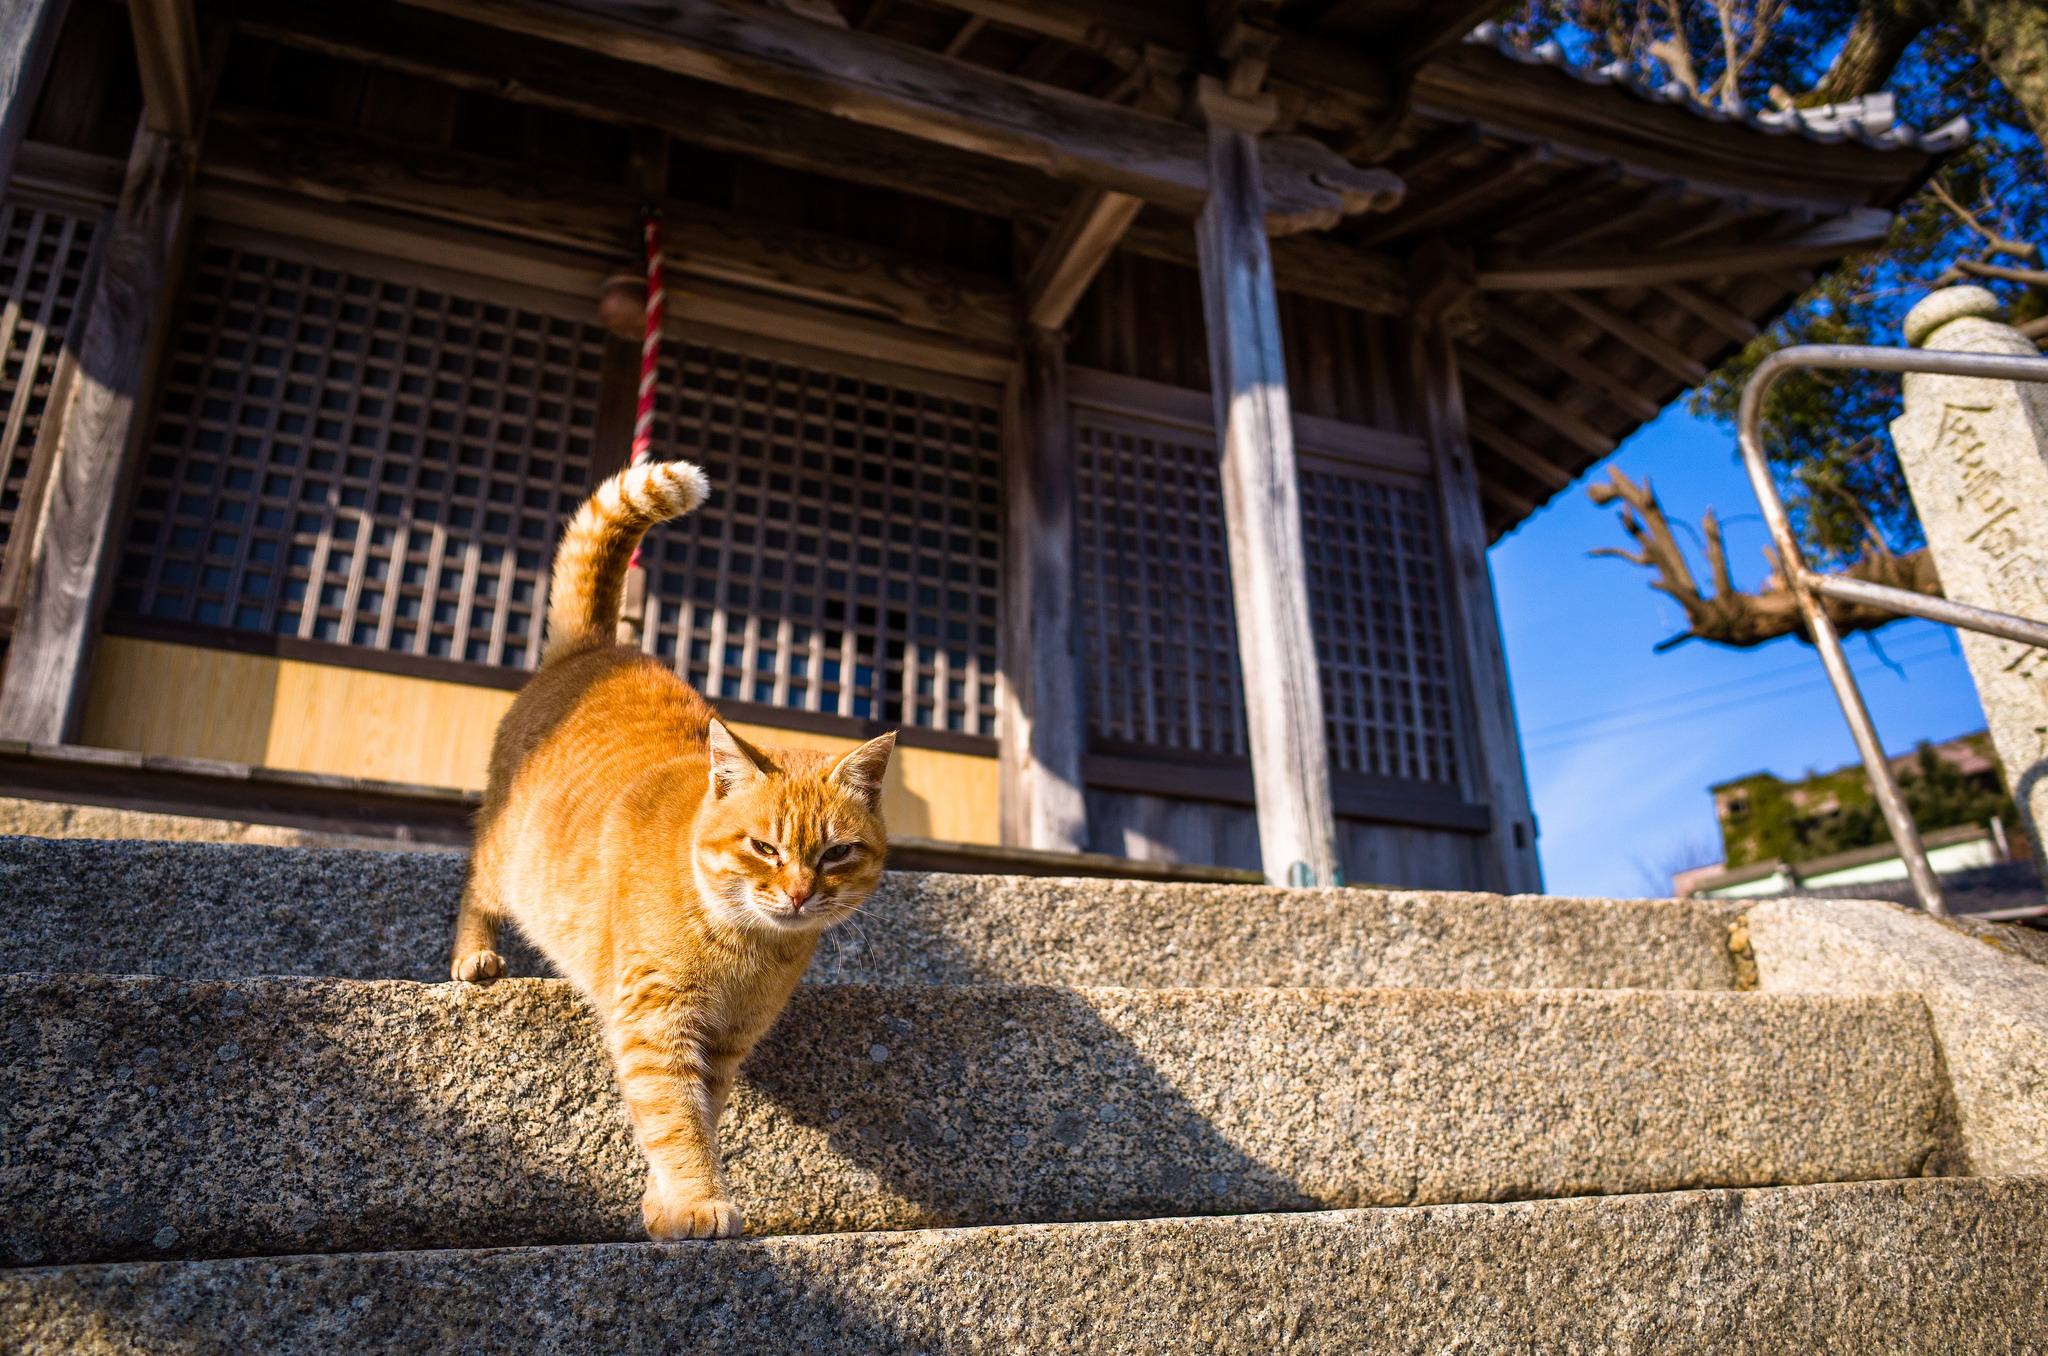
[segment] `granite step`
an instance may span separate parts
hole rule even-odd
[[[1742,979],[1728,939],[1740,902],[1604,900],[1365,890],[1280,890],[1267,887],[893,872],[860,919],[827,935],[809,975],[813,983],[962,984],[1076,984],[1133,987],[1370,987],[1731,989]],[[258,974],[442,981],[465,859],[458,854],[0,837],[0,972],[126,973],[215,980]],[[514,946],[513,974],[546,974],[537,956]]]
[[[20,1356],[128,1356],[132,1353],[332,1353],[512,1350],[543,1356],[590,1352],[993,1353],[1200,1351],[1226,1356],[1308,1353],[1491,1351],[1713,1352],[2012,1352],[2048,1349],[2048,1311],[2038,1288],[2048,1269],[2048,1181],[1950,1178],[1512,1203],[722,1241],[411,1252],[35,1268],[0,1273],[0,1330]]]
[[[1088,989],[819,986],[802,990],[749,1064],[726,1118],[725,1157],[753,1233],[812,1233],[1518,1199],[1919,1176],[1947,1164],[1955,1136],[1928,1016],[1918,997],[1634,991]],[[9,1264],[637,1240],[642,1175],[592,1022],[562,981],[505,981],[488,989],[394,982],[16,976],[0,979],[6,1045],[0,1081],[0,1251]]]

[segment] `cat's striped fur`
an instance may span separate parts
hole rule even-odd
[[[619,1086],[651,1173],[642,1208],[652,1238],[729,1236],[743,1227],[720,1167],[715,1130],[739,1063],[780,1014],[824,928],[852,913],[881,880],[886,842],[879,801],[894,735],[885,735],[842,754],[756,748],[726,729],[702,697],[662,664],[614,643],[621,588],[632,549],[650,525],[696,508],[707,495],[702,472],[681,462],[630,468],[601,485],[568,526],[554,564],[544,660],[499,725],[450,966],[455,980],[486,984],[504,973],[495,938],[508,916],[586,996],[603,1025]]]

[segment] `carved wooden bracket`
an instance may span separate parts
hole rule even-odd
[[[1419,323],[1462,343],[1474,342],[1487,332],[1486,302],[1479,289],[1475,264],[1470,250],[1451,245],[1442,235],[1430,236],[1409,258],[1409,274],[1413,312]]]

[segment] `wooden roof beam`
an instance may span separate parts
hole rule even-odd
[[[1387,166],[1406,181],[1424,177],[1439,166],[1484,141],[1484,134],[1477,123],[1465,122],[1447,128],[1413,148],[1405,155]]]
[[[1533,356],[1600,392],[1616,407],[1640,420],[1654,419],[1661,411],[1661,406],[1644,396],[1611,372],[1564,344],[1555,333],[1546,333],[1517,313],[1504,307],[1488,309],[1487,318],[1490,329],[1512,340]]]
[[[1632,286],[1648,286],[1714,277],[1763,274],[1831,262],[1848,253],[1880,243],[1888,232],[1892,215],[1880,209],[1859,208],[1782,242],[1751,248],[1738,247],[1656,254],[1617,261],[1612,250],[1585,257],[1529,262],[1514,258],[1492,261],[1478,273],[1478,287],[1490,291],[1596,290]]]
[[[1547,145],[1537,144],[1518,152],[1435,199],[1404,212],[1365,234],[1357,243],[1363,247],[1369,247],[1422,230],[1455,214],[1477,201],[1497,192],[1535,167],[1548,161],[1553,153]]]
[[[1753,322],[1717,299],[1680,285],[1658,285],[1655,290],[1669,300],[1688,311],[1733,342],[1744,344],[1755,338],[1759,331]]]
[[[627,12],[566,0],[406,0],[428,10],[809,107],[829,114],[1153,202],[1193,216],[1208,195],[1207,142],[1202,130],[1164,117],[1038,84],[854,31],[828,27],[777,11],[710,0],[676,0]],[[1391,173],[1356,168],[1320,143],[1306,138],[1274,138],[1259,144],[1269,229],[1277,234],[1325,228],[1354,213],[1397,205],[1403,188]]]
[[[1571,474],[1512,435],[1483,419],[1468,415],[1468,431],[1474,439],[1553,490],[1565,489],[1572,480]]]
[[[602,57],[563,52],[551,43],[507,33],[481,33],[463,22],[382,0],[249,0],[235,18],[238,29],[268,41],[619,125],[652,125],[689,144],[837,179],[869,183],[984,214],[1056,225],[1064,208],[1060,185],[1023,168],[751,95],[710,90],[696,81]],[[1271,242],[1279,288],[1388,316],[1406,313],[1408,285],[1401,261],[1350,246],[1323,233],[1302,233]],[[1128,228],[1119,245],[1136,254],[1192,267],[1196,264],[1192,223],[1163,212],[1141,216]],[[518,81],[506,81],[505,70],[519,70]]]
[[[1145,204],[1141,199],[1090,188],[1084,189],[1035,258],[1023,286],[1022,311],[1029,324],[1046,329],[1060,329]]]
[[[1708,370],[1705,365],[1653,331],[1587,295],[1566,291],[1542,294],[1564,305],[1662,367],[1689,387],[1698,386],[1707,379]]]
[[[1654,185],[1638,194],[1632,203],[1615,211],[1597,213],[1594,218],[1574,230],[1563,233],[1543,242],[1540,248],[1529,252],[1532,258],[1548,258],[1605,237],[1612,237],[1649,215],[1662,210],[1683,198],[1688,188],[1684,180],[1672,179]]]
[[[1482,497],[1520,517],[1524,518],[1535,512],[1539,505],[1534,501],[1506,487],[1481,472],[1477,478]]]
[[[1503,370],[1494,366],[1468,348],[1460,345],[1457,356],[1460,371],[1547,425],[1592,455],[1602,456],[1615,450],[1617,442],[1576,415],[1564,409]]]
[[[1654,248],[1662,250],[1675,249],[1702,236],[1737,224],[1757,210],[1747,195],[1738,194],[1717,200],[1713,207],[1699,216],[1696,220],[1655,242]]]
[[[179,139],[192,138],[198,131],[202,90],[202,71],[198,35],[191,0],[128,0],[147,123],[152,130]]]
[[[471,226],[483,221],[495,231],[577,251],[601,274],[604,260],[633,250],[638,193],[530,168],[508,176],[501,164],[451,151],[401,144],[286,115],[217,109],[210,120],[201,172],[206,185],[235,184],[292,192],[316,191],[322,199],[396,209],[414,218]],[[804,229],[672,201],[665,203],[664,241],[669,277],[684,292],[697,280],[810,302],[945,336],[964,348],[1007,354],[1015,340],[1016,295],[1009,281],[942,265],[916,256]]]
[[[1552,218],[1584,209],[1587,198],[1620,181],[1625,173],[1618,162],[1608,160],[1568,175],[1550,188],[1533,195],[1472,231],[1459,233],[1476,238],[1499,237],[1515,231],[1539,231]]]
[[[1473,28],[1502,11],[1498,0],[1440,0],[1422,6],[1400,31],[1393,44],[1398,67],[1405,71],[1413,71],[1450,46],[1462,40]]]

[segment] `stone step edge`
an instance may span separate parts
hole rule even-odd
[[[1291,984],[1712,989],[1743,988],[1742,954],[1732,947],[1730,928],[1742,906],[1724,902],[1558,899],[1428,891],[1286,890],[1266,886],[893,872],[860,917],[825,934],[807,975],[812,981],[898,979],[916,983],[1069,982],[1147,987]],[[449,854],[0,838],[0,971],[158,973],[211,979],[261,972],[442,981],[464,864]],[[545,974],[547,966],[507,932],[513,974]]]
[[[2048,1269],[2048,1180],[1932,1178],[1852,1184],[1591,1197],[1572,1200],[737,1240],[690,1244],[619,1244],[89,1265],[0,1271],[0,1325],[19,1354],[140,1350],[314,1352],[469,1349],[482,1328],[504,1350],[667,1352],[685,1332],[694,1351],[823,1350],[1131,1351],[1197,1348],[1229,1356],[1274,1350],[1487,1349],[1771,1350],[2026,1349],[2048,1341],[2037,1278]]]
[[[1835,997],[1634,991],[1085,989],[805,986],[741,1074],[721,1138],[737,1201],[758,1233],[787,1233],[1480,1200],[1895,1177],[1923,1172],[1944,1150],[1945,1098],[1924,1003],[1912,994]],[[17,1263],[145,1258],[598,1241],[638,1237],[644,1168],[630,1140],[595,1024],[565,982],[506,981],[491,987],[293,979],[205,983],[75,977],[0,982],[0,1023],[15,1096],[0,1130],[11,1173],[0,1175],[0,1217],[14,1221],[6,1249]]]

